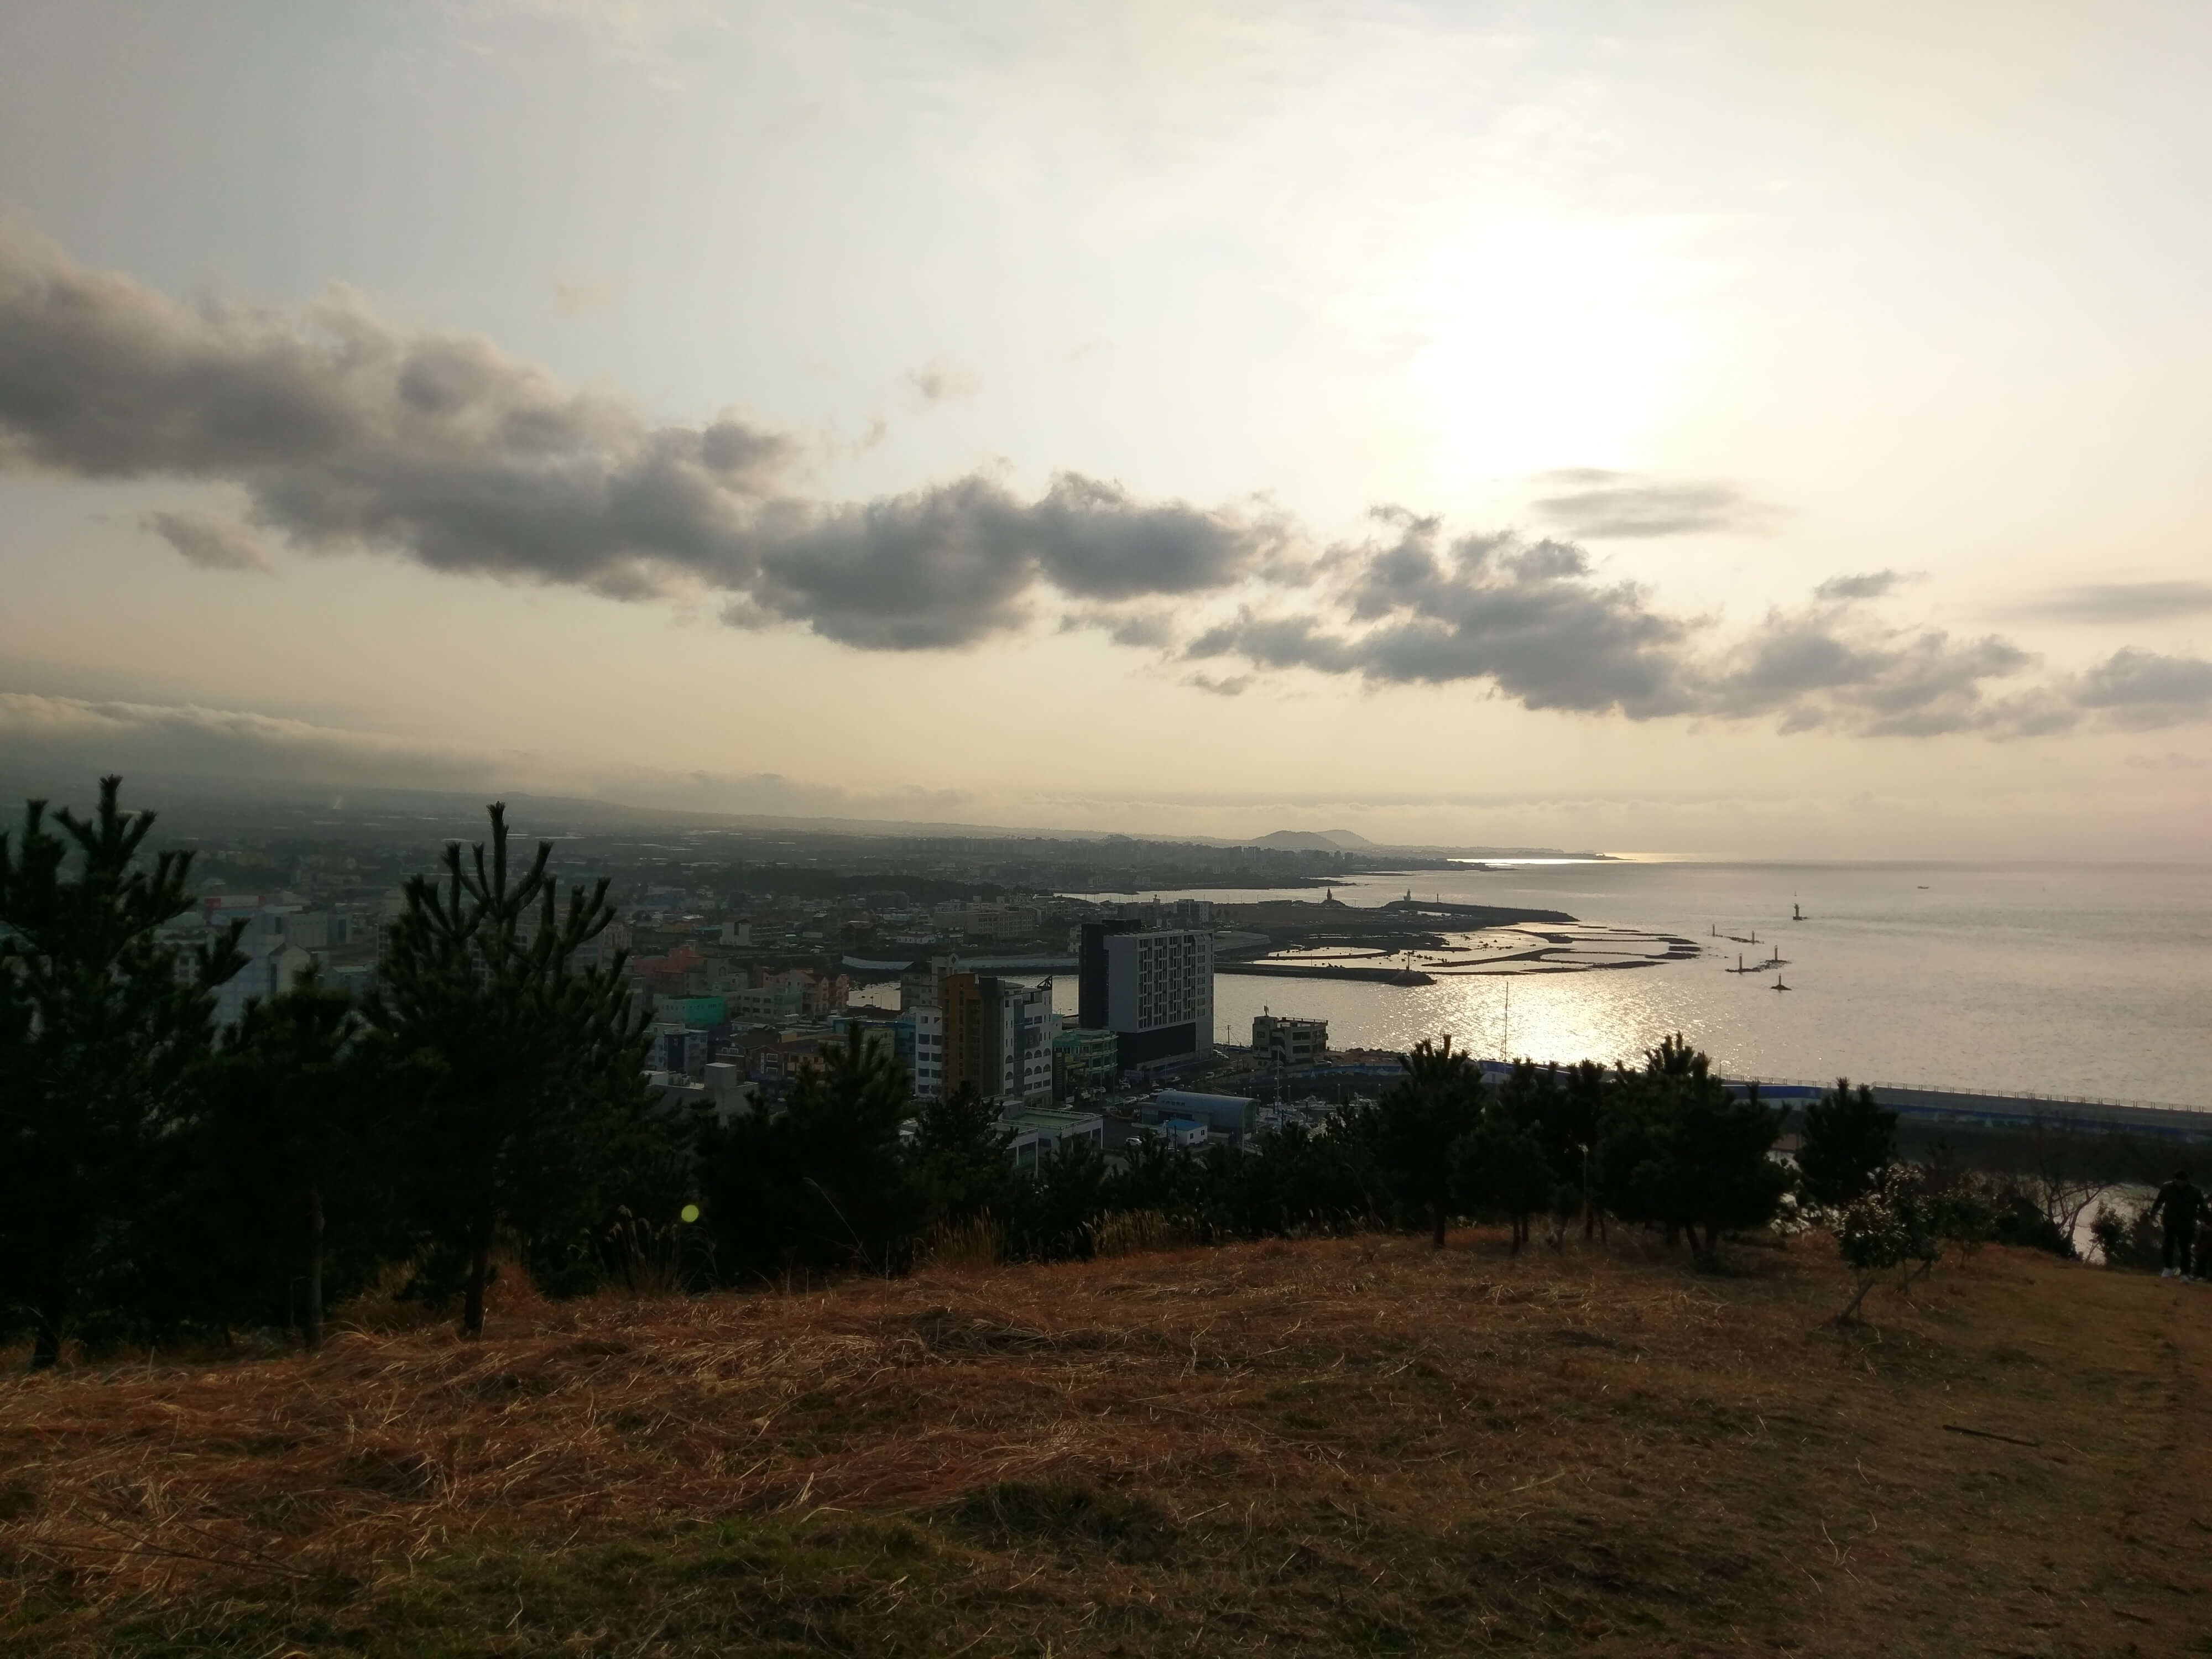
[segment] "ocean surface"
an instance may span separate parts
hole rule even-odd
[[[1563,910],[1583,921],[1680,934],[1708,947],[1700,957],[1640,969],[1507,977],[1461,976],[1413,988],[1216,975],[1217,1037],[1243,1043],[1261,1010],[1328,1019],[1332,1047],[1399,1048],[1447,1032],[1480,1054],[1632,1062],[1668,1033],[1680,1031],[1732,1076],[1817,1083],[1834,1079],[2212,1107],[2212,865],[1770,864],[1610,860],[1544,863],[1360,878],[1335,890],[1350,904],[1380,904],[1413,888],[1422,897]],[[1741,949],[1754,961],[1766,953],[1710,937],[1713,927],[1778,946],[1789,992],[1772,991],[1775,973],[1729,975]],[[1319,894],[1194,890],[1173,895],[1235,902]],[[1055,1004],[1073,1013],[1077,988],[1072,975],[1055,984]]]

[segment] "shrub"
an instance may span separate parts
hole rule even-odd
[[[1916,1272],[1930,1271],[1940,1255],[1943,1241],[1937,1229],[1936,1206],[1930,1204],[1923,1172],[1914,1165],[1892,1163],[1876,1178],[1868,1190],[1840,1209],[1834,1228],[1839,1253],[1854,1272],[1856,1285],[1851,1300],[1837,1316],[1838,1324],[1854,1322],[1866,1296],[1893,1271],[1901,1291]]]
[[[2134,1270],[2156,1271],[2163,1265],[2160,1230],[2145,1208],[2123,1212],[2100,1202],[2089,1230],[2106,1267]]]

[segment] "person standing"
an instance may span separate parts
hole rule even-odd
[[[2159,1189],[2149,1212],[2154,1220],[2163,1217],[2162,1277],[2190,1276],[2198,1224],[2206,1209],[2205,1194],[2191,1182],[2189,1170],[2181,1169]]]

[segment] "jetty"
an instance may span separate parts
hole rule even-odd
[[[1433,975],[1418,969],[1376,966],[1349,966],[1335,963],[1236,960],[1217,959],[1213,967],[1216,975],[1318,979],[1369,982],[1413,987],[1435,983]]]
[[[2212,1111],[2167,1104],[2027,1093],[2007,1095],[1935,1087],[1871,1084],[1876,1103],[1899,1113],[1900,1123],[1932,1129],[2027,1129],[2039,1123],[2118,1130],[2148,1138],[2179,1141],[2212,1141]],[[1806,1081],[1759,1081],[1759,1097],[1766,1104],[1790,1109],[1784,1132],[1793,1132],[1801,1125],[1802,1109],[1818,1102],[1834,1085]],[[1729,1079],[1730,1087],[1742,1089],[1743,1081]]]

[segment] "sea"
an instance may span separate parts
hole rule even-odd
[[[1516,862],[1356,878],[1334,890],[1341,902],[1373,906],[1402,896],[1564,911],[1583,921],[1682,936],[1705,947],[1699,957],[1626,970],[1443,978],[1422,987],[1216,975],[1217,1041],[1248,1042],[1252,1018],[1264,1011],[1328,1019],[1331,1047],[1399,1049],[1445,1034],[1480,1055],[1633,1063],[1668,1034],[1681,1033],[1730,1077],[1798,1082],[1852,1081],[2212,1109],[2212,865],[1741,863],[1613,859]],[[1189,890],[1157,895],[1234,902],[1322,896],[1312,890]],[[1787,965],[1769,974],[1729,974],[1741,951],[1758,961],[1770,943]],[[1078,988],[1072,975],[1055,981],[1055,1005],[1072,1015]],[[1749,951],[1713,933],[1760,940]]]

